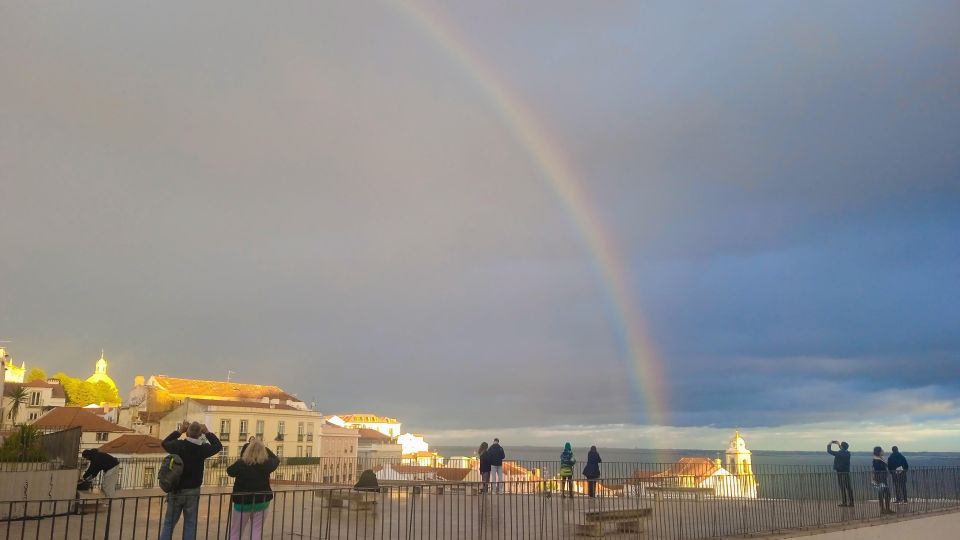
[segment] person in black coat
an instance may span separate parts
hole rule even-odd
[[[587,458],[587,462],[583,470],[583,474],[588,480],[588,497],[595,497],[595,490],[597,481],[601,475],[600,469],[601,457],[595,446],[591,446]]]
[[[896,504],[907,504],[906,475],[909,466],[907,460],[899,450],[897,446],[893,446],[892,451],[887,461],[888,467],[892,474],[895,491],[895,500]]]
[[[844,507],[854,507],[854,501],[850,479],[850,457],[849,446],[847,442],[839,442],[835,440],[828,443],[827,452],[834,457],[834,461],[833,468],[837,475],[838,483],[842,498],[842,502],[837,506]],[[835,451],[831,448],[835,444],[839,444],[839,449]]]
[[[196,534],[201,486],[203,481],[205,460],[220,453],[223,447],[217,436],[208,431],[206,426],[197,422],[188,422],[184,421],[177,430],[172,432],[162,441],[162,446],[168,453],[180,456],[183,462],[183,468],[177,489],[167,495],[167,508],[164,517],[159,540],[171,540],[173,531],[182,513],[184,520],[182,536],[185,540],[196,539]],[[179,438],[185,436],[184,440]]]
[[[93,449],[86,449],[80,455],[90,463],[87,470],[83,473],[81,483],[92,481],[98,474],[103,473],[101,484],[101,489],[104,495],[109,498],[113,497],[115,492],[119,470],[119,461],[114,457],[108,453]]]
[[[483,441],[477,451],[479,463],[479,471],[482,482],[481,493],[486,493],[488,489],[490,479],[491,465],[489,456],[487,455],[488,451],[488,443]]]
[[[250,531],[250,537],[254,540],[260,540],[262,533],[264,515],[273,497],[270,482],[270,476],[280,464],[280,459],[257,438],[246,444],[240,458],[227,468],[227,474],[235,479],[231,500],[233,506],[230,518],[230,540],[239,540],[243,531]]]

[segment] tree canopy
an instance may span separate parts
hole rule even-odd
[[[45,371],[41,368],[35,367],[29,370],[25,378],[25,382],[29,382],[38,380],[45,381],[47,378]]]
[[[121,401],[118,391],[105,382],[90,383],[85,380],[72,377],[61,372],[53,376],[62,383],[67,399],[67,404],[73,406],[85,406],[90,404],[111,403],[120,403]]]

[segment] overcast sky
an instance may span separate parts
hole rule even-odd
[[[406,427],[451,444],[509,433],[511,443],[554,443],[561,438],[631,447],[717,447],[739,426],[766,448],[817,448],[836,436],[871,445],[908,441],[913,448],[960,450],[960,39],[960,6],[955,2],[548,2],[423,4],[533,113],[582,181],[586,198],[625,262],[634,299],[663,366],[667,427],[648,427],[642,410],[590,254],[566,209],[472,72],[403,9],[380,2],[216,3],[0,2],[0,334],[17,360],[86,377],[103,348],[124,394],[137,373],[219,379],[278,384],[326,412],[368,411],[402,418]]]

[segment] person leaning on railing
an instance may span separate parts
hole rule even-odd
[[[227,474],[235,479],[231,501],[233,506],[230,517],[229,539],[238,540],[243,531],[249,530],[251,539],[257,540],[261,538],[264,515],[273,497],[270,482],[270,475],[279,467],[280,459],[258,439],[253,439],[245,445],[240,458],[227,468]]]

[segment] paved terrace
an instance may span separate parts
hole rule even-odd
[[[876,501],[858,501],[856,508],[838,508],[833,500],[739,499],[709,498],[699,501],[684,496],[656,501],[649,497],[609,496],[593,499],[578,495],[571,499],[534,491],[534,486],[526,484],[513,486],[513,494],[475,494],[470,484],[391,486],[369,497],[376,502],[370,508],[330,507],[330,498],[349,497],[353,490],[340,488],[281,486],[264,522],[263,538],[320,539],[547,539],[575,537],[577,524],[583,523],[588,511],[652,508],[652,517],[646,521],[644,533],[607,533],[608,538],[690,539],[751,536],[774,531],[812,529],[874,521],[891,521],[911,516],[960,509],[958,498],[918,499],[898,507],[899,515],[881,518]],[[103,507],[82,515],[70,514],[76,504],[72,501],[33,503],[6,503],[0,514],[47,515],[38,519],[0,521],[0,539],[157,539],[165,502],[158,490],[143,490],[112,501],[109,508]],[[201,500],[198,539],[226,538],[228,525],[229,494],[219,489],[205,490]],[[173,538],[181,538],[179,525]]]

